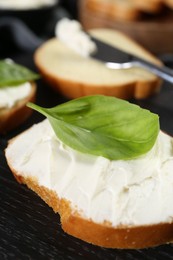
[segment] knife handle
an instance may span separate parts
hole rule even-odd
[[[139,59],[135,60],[132,61],[133,65],[134,66],[141,67],[146,69],[150,71],[154,74],[171,83],[173,83],[173,70],[168,68],[169,67],[163,66],[161,67],[147,61],[143,60],[142,61],[139,57]]]

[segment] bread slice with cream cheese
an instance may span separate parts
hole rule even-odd
[[[75,98],[87,95],[100,94],[118,97],[119,98],[128,99],[133,97],[138,98],[145,98],[159,91],[161,82],[159,78],[150,72],[144,69],[135,67],[128,69],[123,69],[113,70],[108,68],[101,62],[95,59],[89,57],[87,58],[80,55],[68,47],[56,38],[54,38],[49,40],[36,50],[34,57],[36,65],[39,70],[45,79],[53,88],[69,98]],[[125,51],[136,55],[144,59],[160,66],[162,66],[161,62],[155,57],[135,42],[122,33],[121,32],[109,29],[94,29],[90,31],[93,36]]]
[[[30,89],[26,96],[22,96],[24,97],[17,99],[16,97],[16,101],[8,106],[8,104],[3,104],[2,100],[1,99],[0,106],[0,134],[3,134],[17,127],[21,124],[31,115],[32,111],[30,108],[26,107],[26,103],[30,102],[34,102],[36,97],[36,86],[35,82],[27,82],[29,83],[26,83],[30,85]],[[18,86],[15,87],[12,87],[12,91],[18,93],[18,91],[22,91],[18,89]],[[3,88],[3,91],[5,91],[5,88]],[[8,92],[10,91],[8,90],[7,90]],[[1,93],[1,88],[0,91]]]
[[[173,164],[173,139],[161,131],[153,148],[146,154],[137,159],[122,161],[123,160],[114,161],[98,156],[88,155],[75,151],[64,144],[56,137],[47,119],[9,141],[9,143],[5,153],[8,164],[19,183],[23,183],[38,194],[55,212],[60,214],[62,227],[64,231],[71,235],[93,244],[110,248],[145,248],[171,242],[173,239],[173,206],[172,202],[173,194],[173,176],[172,172]]]

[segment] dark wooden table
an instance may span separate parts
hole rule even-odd
[[[173,245],[165,245],[149,249],[139,250],[120,250],[106,249],[90,245],[66,234],[62,231],[58,214],[53,213],[52,209],[47,206],[36,194],[23,185],[18,184],[12,175],[6,163],[4,155],[4,150],[9,139],[26,129],[34,123],[40,122],[43,118],[40,114],[35,112],[26,122],[23,126],[5,136],[0,136],[0,260],[7,259],[14,259],[18,260],[25,259],[86,259],[133,260],[169,260],[173,259]],[[173,135],[173,86],[164,83],[161,93],[149,99],[139,101],[133,100],[131,101],[139,105],[159,114],[160,116],[161,129]],[[38,80],[38,86],[37,103],[40,105],[50,107],[68,100],[56,93],[47,85],[42,80]],[[14,60],[35,70],[32,53],[11,55]]]

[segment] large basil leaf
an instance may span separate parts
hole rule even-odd
[[[62,142],[76,150],[81,152],[105,157],[113,160],[124,159],[133,159],[149,151],[153,146],[156,140],[159,130],[159,119],[157,115],[152,113],[149,111],[141,108],[126,101],[112,97],[98,95],[94,96],[89,96],[76,99],[49,109],[40,107],[34,104],[29,103],[28,106],[40,112],[48,118],[55,132],[55,133]]]
[[[8,62],[5,60],[0,60],[0,87],[9,86],[15,86],[24,83],[24,82],[34,80],[39,78],[39,75],[24,67],[13,62]]]

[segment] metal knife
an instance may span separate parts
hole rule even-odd
[[[161,67],[154,64],[136,56],[132,54],[128,53],[99,40],[92,36],[89,37],[95,42],[95,43],[97,47],[97,51],[93,54],[90,56],[96,59],[100,60],[105,63],[106,66],[111,69],[126,69],[132,67],[141,67],[148,70],[149,71],[167,81],[171,83],[173,83],[173,70],[172,70],[165,66],[161,66]]]

